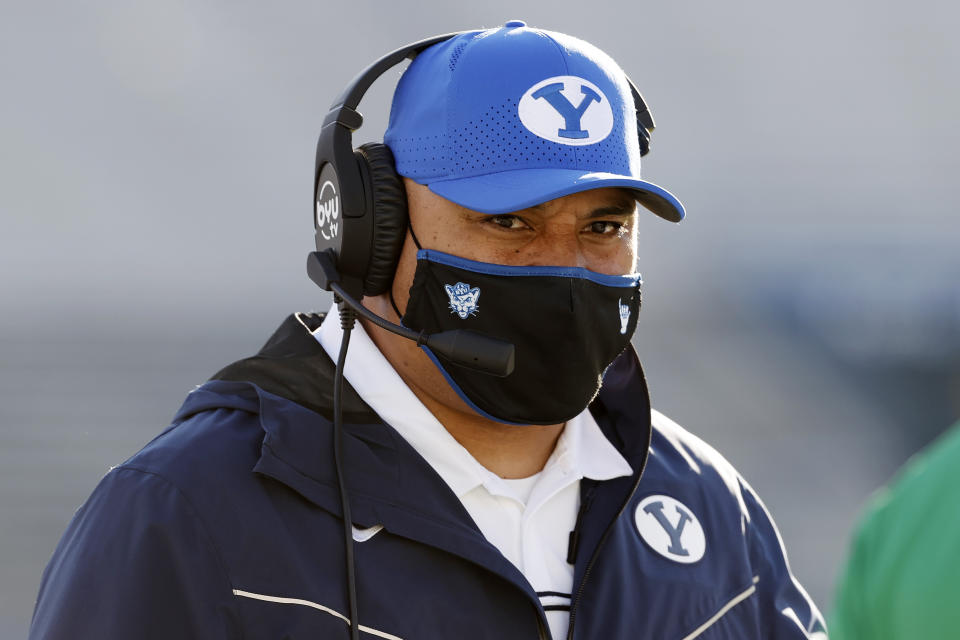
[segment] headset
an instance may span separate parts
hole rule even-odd
[[[360,101],[376,79],[405,59],[412,59],[426,48],[467,32],[456,32],[425,39],[402,47],[384,56],[360,72],[333,103],[323,122],[316,150],[314,193],[314,223],[317,252],[332,251],[342,287],[356,299],[386,293],[391,285],[408,226],[408,218],[405,188],[401,177],[397,174],[392,151],[383,143],[367,143],[354,150],[351,134],[363,124],[363,117],[357,110]],[[649,152],[651,134],[655,127],[651,113],[635,84],[626,76],[634,100],[641,157]]]
[[[351,640],[359,640],[359,620],[349,499],[343,471],[343,440],[342,403],[343,373],[351,331],[358,315],[391,332],[407,338],[456,363],[490,375],[505,377],[514,369],[514,345],[470,330],[455,330],[432,334],[420,333],[376,315],[361,305],[361,297],[381,295],[390,289],[409,223],[405,187],[396,170],[393,154],[385,143],[369,143],[353,149],[352,135],[364,122],[356,107],[375,80],[406,58],[413,58],[427,48],[466,32],[456,32],[429,38],[399,48],[366,67],[342,92],[324,118],[317,145],[314,190],[314,225],[317,250],[308,254],[307,274],[319,287],[335,293],[343,334],[334,377],[333,451],[340,498],[344,538],[346,599],[349,607],[348,625]],[[627,77],[635,105],[641,157],[647,154],[654,125],[651,113],[634,83]]]

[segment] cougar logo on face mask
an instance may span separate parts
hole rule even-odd
[[[455,286],[445,285],[445,290],[449,298],[449,303],[451,311],[456,314],[463,320],[477,313],[478,309],[477,301],[480,294],[480,288],[472,288],[467,284],[459,281]]]

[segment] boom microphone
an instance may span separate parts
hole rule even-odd
[[[513,372],[515,364],[515,346],[511,343],[469,330],[453,330],[430,334],[415,331],[401,325],[395,324],[373,313],[347,292],[339,283],[340,278],[336,269],[332,249],[321,252],[310,252],[307,261],[307,271],[310,279],[323,289],[332,291],[348,306],[361,316],[388,331],[416,342],[418,346],[426,346],[435,354],[449,361],[485,374],[505,378]]]

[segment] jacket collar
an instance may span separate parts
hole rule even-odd
[[[177,416],[178,421],[205,409],[225,406],[257,414],[265,434],[260,457],[253,471],[284,484],[312,503],[338,516],[341,512],[335,470],[332,463],[332,393],[335,365],[311,333],[324,319],[321,314],[294,314],[287,318],[257,355],[229,365],[189,396]],[[365,528],[381,523],[388,531],[459,555],[509,579],[537,599],[517,569],[486,541],[459,500],[427,462],[391,428],[387,426],[344,380],[343,393],[345,472],[354,523]],[[642,370],[632,348],[628,348],[606,371],[602,388],[590,409],[605,435],[632,465],[634,477],[609,481],[611,493],[592,507],[591,520],[604,526],[586,529],[580,547],[587,557],[599,544],[606,525],[614,520],[632,495],[646,461],[650,438],[650,403]]]
[[[248,382],[271,394],[285,399],[320,415],[328,421],[332,420],[334,363],[312,334],[322,323],[325,314],[311,313],[295,313],[286,319],[256,355],[231,364],[213,376],[211,381],[237,381]],[[636,470],[643,468],[650,442],[650,399],[643,371],[635,352],[631,345],[606,370],[600,391],[590,408],[605,434]],[[342,397],[344,422],[349,431],[350,425],[382,425],[380,418],[345,380]],[[296,429],[288,435],[296,438]],[[382,426],[371,431],[382,431]]]

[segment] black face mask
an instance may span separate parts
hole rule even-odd
[[[508,424],[559,424],[574,417],[587,407],[599,390],[604,371],[627,346],[635,328],[640,304],[640,274],[617,276],[601,274],[577,267],[506,266],[473,261],[432,250],[420,250],[414,279],[402,323],[411,329],[433,333],[455,329],[469,329],[515,344],[515,370],[503,378],[480,373],[442,359],[422,346],[452,387],[469,406],[483,416]]]

